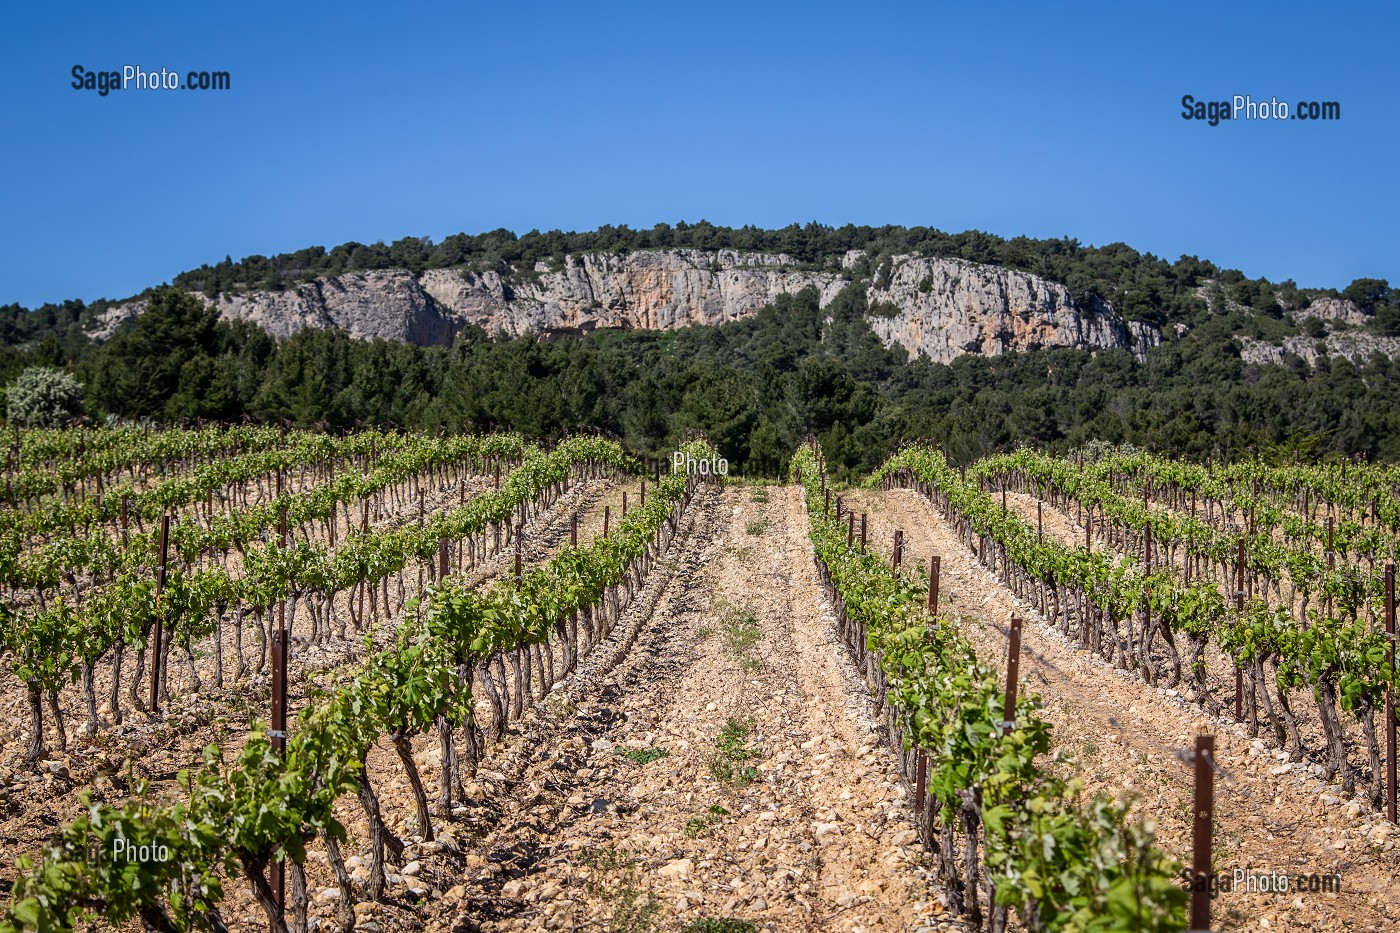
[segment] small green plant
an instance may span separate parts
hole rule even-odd
[[[640,765],[645,765],[669,756],[669,751],[663,747],[640,748],[619,748],[615,750],[616,754]]]
[[[655,929],[655,919],[662,909],[661,903],[648,892],[639,891],[632,883],[618,889],[611,897],[614,907],[609,929],[615,933],[646,933]]]
[[[716,740],[717,754],[711,757],[708,762],[710,775],[716,782],[745,786],[756,782],[761,777],[754,766],[740,766],[741,762],[762,757],[762,751],[748,746],[753,724],[752,719],[741,719],[730,716]]]
[[[751,756],[745,746],[753,729],[753,720],[748,718],[742,719],[735,717],[729,717],[716,740],[716,746],[729,757],[734,760],[742,760]]]
[[[609,846],[585,850],[580,856],[580,862],[595,871],[596,875],[586,885],[588,892],[610,903],[613,909],[607,927],[612,933],[648,933],[655,929],[655,919],[663,907],[650,891],[643,891],[638,887],[637,856],[632,851]]]
[[[734,918],[699,918],[682,927],[682,933],[757,933],[757,927],[750,921]]]
[[[727,644],[740,658],[751,650],[763,636],[762,630],[753,614],[734,613],[727,617],[723,624],[723,628]]]
[[[751,536],[758,536],[763,534],[768,529],[770,522],[765,518],[748,521],[746,525],[746,533]]]
[[[751,501],[755,503],[769,503],[769,494],[767,488],[759,486],[752,491],[751,497]]]
[[[718,804],[714,804],[708,808],[707,812],[689,819],[685,828],[685,835],[689,838],[695,838],[703,834],[713,827],[721,822],[723,817],[729,814],[729,810]]]
[[[711,778],[718,782],[743,787],[757,782],[761,776],[754,766],[737,767],[733,762],[722,755],[716,755],[709,760],[709,769]]]

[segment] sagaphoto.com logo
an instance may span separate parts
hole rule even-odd
[[[1189,121],[1201,121],[1213,127],[1225,121],[1335,121],[1341,119],[1341,104],[1336,101],[1282,101],[1275,97],[1257,100],[1249,95],[1232,95],[1229,99],[1209,100],[1186,94],[1180,99],[1181,117]]]
[[[104,98],[114,91],[140,90],[149,91],[226,91],[231,89],[231,74],[227,71],[187,70],[161,68],[146,69],[137,65],[123,65],[117,70],[91,70],[81,64],[74,64],[70,70],[71,79],[70,86],[76,91],[91,91]]]

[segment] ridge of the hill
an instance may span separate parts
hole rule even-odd
[[[1124,319],[1105,301],[1086,308],[1062,285],[1020,270],[956,259],[902,255],[891,257],[876,276],[860,281],[855,270],[864,254],[851,250],[838,268],[810,269],[784,254],[720,250],[678,249],[568,255],[559,263],[537,262],[531,270],[513,275],[452,269],[362,271],[326,276],[282,290],[248,289],[214,295],[211,301],[225,319],[250,321],[278,338],[309,327],[340,328],[355,337],[388,339],[424,346],[450,344],[459,331],[474,325],[494,334],[583,334],[599,328],[664,330],[698,324],[719,324],[748,317],[780,296],[814,288],[823,307],[854,279],[865,289],[873,331],[887,344],[944,363],[966,352],[987,355],[1046,348],[1127,349],[1139,358],[1162,338],[1158,327]],[[100,341],[145,309],[146,299],[139,298],[107,308],[91,333]]]

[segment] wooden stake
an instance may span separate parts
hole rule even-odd
[[[929,587],[927,601],[928,612],[936,616],[938,609],[941,563],[941,556],[933,555],[930,560],[930,566]]]
[[[1235,609],[1242,614],[1244,606],[1245,570],[1245,543],[1242,537],[1238,543],[1235,602]],[[1243,689],[1242,668],[1237,664],[1235,668],[1235,717],[1237,721],[1243,722],[1243,707],[1242,703]]]
[[[166,569],[168,554],[170,515],[162,514],[159,537],[159,562],[156,568],[156,579],[155,596],[156,610],[151,648],[152,656],[150,699],[149,706],[153,717],[158,714],[159,697],[162,663],[163,613],[162,599],[166,576]]]
[[[1391,682],[1387,684],[1384,722],[1385,726],[1387,751],[1386,802],[1388,818],[1392,823],[1397,823],[1397,769],[1396,720],[1393,677]],[[1392,560],[1385,565],[1385,624],[1388,641],[1388,657],[1390,669],[1395,670],[1396,608],[1395,599],[1395,564]]]
[[[517,590],[521,589],[523,581],[523,525],[516,529],[515,545],[514,568],[515,587]]]
[[[1007,678],[1003,714],[1003,735],[1009,734],[1015,725],[1015,713],[1018,688],[1020,647],[1021,643],[1022,621],[1018,616],[1012,616],[1008,640],[1007,659]]]
[[[1208,933],[1210,926],[1210,890],[1214,795],[1214,772],[1213,765],[1214,735],[1197,735],[1194,762],[1195,777],[1193,823],[1193,850],[1190,919],[1190,930],[1194,933]]]
[[[271,645],[272,665],[272,690],[271,727],[269,733],[273,750],[280,756],[285,755],[287,742],[287,715],[288,693],[287,688],[288,638],[284,626],[286,619],[282,616],[279,628],[272,633]],[[285,911],[285,859],[269,866],[269,882],[278,911]]]

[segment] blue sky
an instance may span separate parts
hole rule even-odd
[[[573,229],[706,219],[718,224],[889,223],[1126,243],[1171,258],[1187,253],[1302,286],[1343,286],[1359,275],[1400,280],[1399,88],[1392,59],[1400,7],[1201,4],[748,3],[448,4],[31,4],[7,9],[0,33],[0,109],[8,137],[0,149],[0,303],[125,296],[203,263],[320,245],[491,230]],[[118,92],[104,97],[70,87],[75,63],[94,71],[131,65],[231,72],[229,92]],[[1203,124],[1181,119],[1181,96],[1340,101],[1341,121]]]

